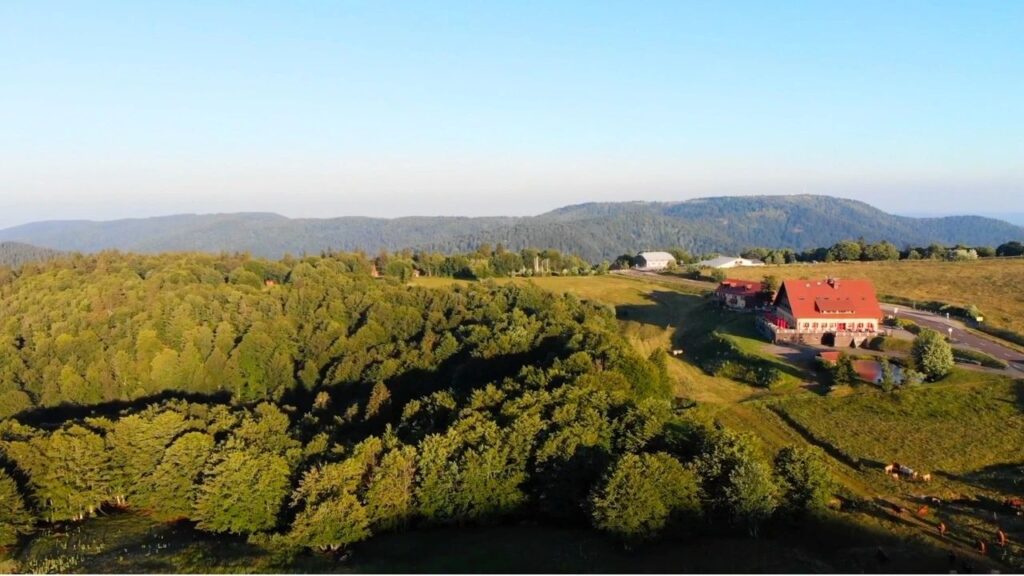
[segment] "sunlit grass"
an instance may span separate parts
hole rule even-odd
[[[991,465],[1024,462],[1024,388],[1024,384],[997,375],[957,369],[946,381],[888,394],[866,386],[859,387],[857,392],[843,397],[815,397],[809,396],[788,398],[779,404],[781,410],[818,439],[832,445],[853,459],[886,462],[896,460],[926,471],[939,471],[960,474],[976,471]]]

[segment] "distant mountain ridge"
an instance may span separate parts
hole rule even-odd
[[[390,219],[355,217],[291,219],[272,213],[244,213],[170,216],[106,221],[60,221],[38,222],[0,230],[0,240],[14,240],[61,250],[90,252],[113,249],[147,252],[170,251],[245,251],[268,257],[333,250],[377,252],[382,249],[420,248],[448,252],[474,250],[480,243],[503,244],[509,248],[546,247],[574,253],[593,261],[612,258],[623,253],[678,246],[696,252],[736,252],[753,246],[807,248],[830,245],[840,240],[863,237],[869,241],[888,240],[898,245],[956,244],[993,245],[1024,238],[1024,228],[1000,220],[976,216],[921,218],[891,215],[860,201],[823,196],[800,195],[792,196],[749,196],[701,198],[679,202],[641,202],[589,203],[567,206],[532,217],[409,217]]]

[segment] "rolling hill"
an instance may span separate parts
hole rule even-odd
[[[595,261],[638,250],[679,246],[695,252],[735,252],[752,246],[807,248],[828,245],[843,239],[863,237],[869,241],[888,240],[899,245],[926,245],[933,242],[948,244],[994,245],[1024,237],[1024,228],[996,219],[973,216],[919,218],[891,215],[862,202],[825,196],[797,195],[700,198],[681,202],[589,203],[564,207],[532,217],[441,217],[292,219],[269,213],[186,215],[107,221],[59,221],[39,222],[0,230],[0,240],[21,241],[60,250],[95,251],[112,248],[144,252],[193,250],[213,252],[244,251],[267,257],[318,252],[324,249],[378,251],[382,249],[422,248],[447,252],[472,250],[481,243],[501,243],[514,250],[528,246],[556,248]]]
[[[48,260],[61,255],[61,252],[47,248],[43,248],[19,242],[0,242],[0,266],[4,266],[17,267],[29,262],[35,262]]]

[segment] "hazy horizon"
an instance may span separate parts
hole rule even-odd
[[[707,195],[817,194],[859,199],[890,213],[925,211],[950,214],[1024,212],[1024,34],[1024,4],[952,2],[794,2],[778,5],[749,2],[370,3],[350,2],[134,4],[136,3],[0,2],[0,64],[5,75],[0,107],[0,228],[41,220],[143,217],[180,213],[273,212],[292,217],[448,215],[533,215],[564,205],[593,201],[679,201]]]

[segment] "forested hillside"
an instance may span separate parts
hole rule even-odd
[[[62,255],[57,251],[17,242],[0,242],[0,266],[17,267],[28,262],[39,262],[51,259]]]
[[[369,276],[369,262],[357,254],[269,261],[237,256],[179,255],[147,256],[108,253],[29,265],[2,275],[0,294],[0,546],[12,544],[42,523],[79,521],[106,507],[142,511],[162,519],[189,519],[206,532],[248,535],[254,544],[283,549],[333,550],[382,532],[429,524],[515,517],[588,524],[629,539],[650,537],[669,525],[685,528],[712,521],[725,529],[754,530],[769,518],[821,506],[828,483],[813,473],[814,453],[786,451],[773,467],[749,437],[687,423],[673,409],[663,350],[643,359],[619,336],[611,310],[527,285],[476,284],[427,290]]]
[[[577,255],[596,263],[625,253],[658,248],[680,247],[694,253],[734,252],[753,247],[806,249],[861,237],[869,241],[887,240],[897,245],[959,244],[996,246],[1008,241],[1024,239],[1024,228],[994,219],[977,217],[913,218],[890,215],[861,202],[830,197],[802,195],[704,198],[674,203],[623,202],[570,206],[533,217],[509,218],[422,217],[387,219],[352,217],[321,219],[289,219],[278,215],[251,213],[208,215],[187,215],[105,222],[74,221],[33,223],[0,231],[0,240],[16,240],[68,251],[92,252],[110,248],[143,252],[178,251],[245,251],[270,258],[331,250],[376,252],[383,249],[421,248],[449,253],[473,251],[481,244],[502,244],[511,250],[546,247]]]

